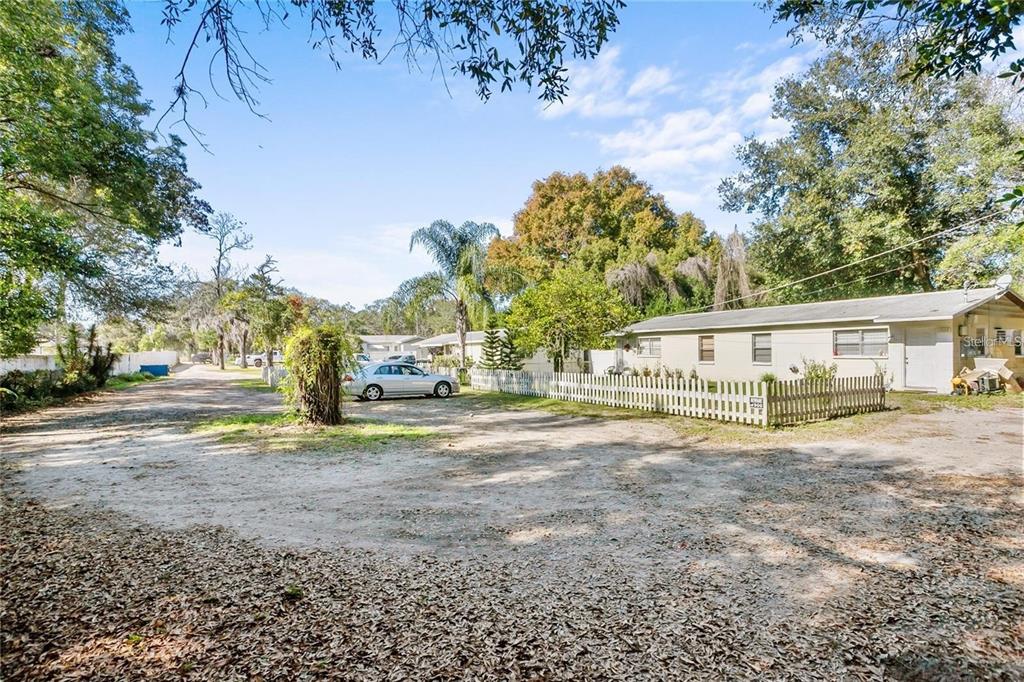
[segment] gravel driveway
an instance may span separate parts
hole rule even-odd
[[[172,379],[7,421],[4,434],[3,679],[50,678],[70,672],[107,677],[308,678],[544,678],[789,677],[1018,678],[1024,674],[1024,535],[1021,531],[1021,412],[1014,409],[908,415],[896,431],[865,434],[865,441],[765,447],[710,447],[684,441],[662,420],[597,420],[485,407],[471,396],[354,405],[350,412],[437,429],[434,444],[393,446],[364,453],[260,454],[189,432],[188,426],[208,416],[280,409],[278,396],[232,386],[238,375],[195,366]]]

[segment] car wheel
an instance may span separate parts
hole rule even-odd
[[[383,391],[379,386],[375,385],[371,385],[366,388],[363,395],[367,400],[374,401],[381,399],[383,396]]]
[[[448,398],[451,394],[451,387],[448,383],[444,382],[439,382],[435,387],[434,391],[434,395],[441,398]]]
[[[254,362],[254,366],[258,368],[262,366],[263,363],[261,359],[256,359]]]

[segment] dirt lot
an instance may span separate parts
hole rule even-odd
[[[73,670],[85,675],[232,678],[295,676],[356,678],[451,677],[791,677],[1018,678],[1024,674],[1024,535],[1021,530],[1022,415],[1020,409],[948,410],[890,420],[859,438],[794,445],[778,434],[757,445],[713,445],[680,435],[668,420],[600,420],[500,408],[472,396],[354,405],[351,413],[435,429],[435,440],[358,452],[261,453],[258,447],[227,446],[188,427],[213,415],[280,410],[279,397],[234,386],[237,374],[196,367],[167,382],[149,384],[79,404],[6,420],[4,440],[3,678],[51,677]]]

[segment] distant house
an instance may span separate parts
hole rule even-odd
[[[389,355],[400,353],[409,353],[416,354],[419,349],[415,344],[420,341],[423,337],[412,335],[359,335],[362,346],[362,351],[375,360],[385,359]]]
[[[458,335],[453,332],[432,337],[419,341],[416,345],[427,352],[432,356],[439,355],[450,355],[457,356],[459,352],[459,346]],[[486,331],[471,331],[466,333],[466,358],[472,358],[474,364],[478,363],[483,356],[483,346]],[[553,364],[547,357],[544,351],[539,350],[531,356],[522,360],[524,371],[539,372],[553,372]],[[577,366],[574,362],[571,369],[567,365],[567,371],[578,371]],[[503,337],[505,333],[505,329],[498,329],[499,335]]]
[[[991,287],[915,294],[663,316],[641,321],[616,332],[617,364],[628,368],[661,367],[695,372],[704,379],[749,380],[770,372],[780,379],[796,377],[791,368],[802,369],[803,359],[836,364],[839,376],[872,375],[878,368],[895,389],[948,392],[951,378],[963,367],[973,368],[974,356],[1008,358],[1007,365],[1019,376],[1024,373],[1021,336],[1024,329],[1024,302],[1020,295],[1007,288]]]

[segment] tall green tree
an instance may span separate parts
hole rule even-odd
[[[114,50],[114,38],[129,29],[126,12],[117,0],[10,0],[0,3],[0,309],[5,322],[0,327],[0,353],[12,356],[33,346],[41,323],[64,318],[70,306],[108,314],[135,314],[163,294],[172,278],[156,264],[156,251],[161,242],[176,239],[187,226],[205,230],[209,206],[195,195],[200,186],[188,176],[181,140],[172,136],[162,143],[142,125],[150,110],[130,69],[121,64]]]
[[[459,340],[460,359],[464,367],[466,359],[466,333],[470,330],[471,318],[481,323],[493,309],[493,303],[486,286],[486,252],[489,241],[499,235],[498,229],[491,223],[476,223],[468,221],[457,227],[446,221],[436,220],[431,225],[416,230],[410,238],[410,252],[418,245],[429,253],[437,266],[437,270],[409,280],[401,285],[398,293],[404,299],[410,301],[451,300],[454,304],[455,329]]]
[[[273,368],[273,349],[279,346],[287,331],[288,321],[288,306],[284,299],[284,292],[281,281],[277,276],[276,260],[268,254],[265,259],[247,279],[244,290],[250,301],[250,318],[256,341],[263,344],[266,351],[266,365]]]
[[[662,296],[690,304],[698,284],[677,268],[687,259],[704,253],[709,242],[705,224],[691,213],[675,214],[668,206],[663,196],[629,170],[620,165],[591,175],[555,173],[534,183],[531,195],[514,218],[514,231],[511,237],[494,240],[489,248],[488,261],[491,266],[522,273],[523,279],[497,283],[497,288],[505,293],[515,293],[550,276],[553,271],[567,263],[574,264],[600,276],[632,304],[642,308]]]
[[[578,267],[564,267],[556,270],[551,277],[528,289],[513,299],[506,317],[507,328],[515,334],[519,349],[529,355],[543,348],[554,365],[555,371],[563,371],[566,359],[587,349],[608,347],[610,341],[603,334],[626,325],[637,314],[618,293],[608,288],[600,277],[591,272]]]
[[[214,217],[208,235],[216,244],[214,263],[211,268],[212,280],[213,309],[208,312],[213,320],[218,337],[216,353],[220,369],[225,369],[226,346],[225,341],[232,318],[233,300],[224,305],[226,297],[236,286],[236,270],[231,260],[232,252],[251,249],[252,235],[244,231],[245,224],[229,213],[220,212]]]
[[[485,334],[481,349],[481,355],[478,365],[480,368],[490,370],[499,369],[501,365],[502,336],[500,331],[493,326],[493,324],[489,324]]]
[[[789,33],[800,40],[806,33],[833,47],[843,47],[866,36],[880,40],[893,47],[894,58],[905,65],[899,76],[914,79],[959,79],[969,74],[979,74],[985,65],[1006,58],[1008,63],[1000,77],[1010,79],[1019,90],[1024,91],[1024,57],[1020,57],[1014,38],[1015,29],[1024,22],[1024,0],[976,0],[959,2],[943,0],[768,0],[764,5],[781,21],[793,23]],[[1017,184],[1004,195],[1003,200],[1014,210],[1024,206],[1024,184]],[[1024,140],[1018,140],[1018,162],[1024,167]]]
[[[519,371],[523,368],[522,356],[515,339],[515,335],[512,330],[506,329],[504,334],[499,338],[499,368],[503,370],[512,371]]]
[[[1014,142],[1021,132],[1004,103],[991,97],[982,80],[956,82],[899,80],[888,46],[875,42],[860,42],[854,50],[831,53],[814,63],[807,73],[781,82],[774,95],[774,114],[792,124],[789,135],[770,143],[751,138],[738,151],[743,170],[720,187],[724,209],[757,213],[750,251],[771,285],[854,263],[867,256],[885,255],[781,291],[776,298],[792,301],[819,297],[824,290],[834,297],[929,290],[937,284],[936,269],[946,250],[966,233],[1009,224],[998,208],[1006,188],[1020,181],[1022,170],[1014,155]]]

